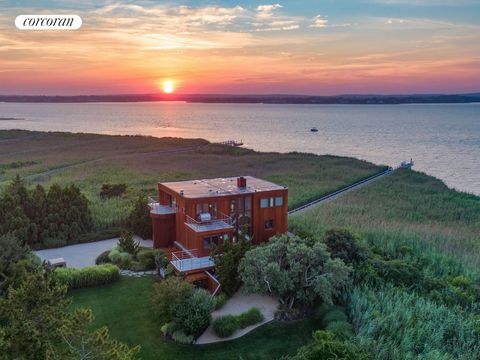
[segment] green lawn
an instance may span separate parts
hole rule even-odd
[[[96,317],[95,326],[107,325],[112,336],[123,342],[133,345],[139,344],[142,348],[140,356],[143,360],[154,359],[213,359],[274,359],[286,354],[292,354],[296,352],[297,348],[309,342],[313,331],[320,327],[312,320],[308,320],[285,323],[276,322],[268,324],[237,340],[218,344],[198,346],[192,345],[188,346],[180,345],[164,339],[160,331],[161,322],[153,316],[150,300],[152,293],[152,285],[154,280],[150,278],[134,278],[122,277],[119,282],[105,287],[76,290],[70,293],[73,298],[72,307],[87,307],[93,310]]]

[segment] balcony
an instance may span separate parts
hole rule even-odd
[[[163,215],[174,214],[176,211],[172,207],[164,205],[159,204],[154,198],[150,197],[148,199],[148,204],[150,208],[150,213],[152,214],[159,215]]]
[[[215,265],[211,257],[210,256],[198,257],[198,250],[196,249],[174,252],[171,255],[171,260],[170,262],[175,269],[180,272],[184,272],[203,269],[209,269],[214,267]]]
[[[218,213],[216,218],[212,218],[208,216],[201,216],[207,214],[201,214],[199,220],[196,220],[186,214],[185,225],[197,232],[218,231],[225,230],[229,230],[233,229],[232,222],[231,218],[228,216],[219,212]]]

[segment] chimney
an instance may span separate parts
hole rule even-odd
[[[242,176],[242,177],[237,178],[237,186],[240,188],[245,189],[247,186],[247,179]]]

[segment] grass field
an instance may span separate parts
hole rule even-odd
[[[91,308],[96,315],[95,326],[107,325],[113,337],[131,345],[140,344],[142,348],[140,356],[143,360],[196,359],[226,360],[231,359],[274,359],[286,354],[294,354],[297,348],[310,341],[312,332],[320,327],[314,320],[306,320],[288,323],[270,323],[237,340],[218,344],[197,346],[193,345],[180,345],[164,339],[160,331],[161,322],[152,315],[152,306],[150,301],[153,291],[153,280],[149,278],[132,278],[122,277],[119,282],[105,287],[76,290],[70,293],[73,298],[72,307],[84,307]]]
[[[407,170],[399,170],[393,174],[367,186],[352,192],[334,201],[320,206],[313,210],[290,219],[290,224],[293,229],[302,229],[321,234],[328,228],[337,227],[347,227],[360,234],[367,240],[386,247],[390,244],[403,244],[415,247],[422,251],[439,252],[453,257],[474,269],[480,267],[480,197],[456,191],[448,188],[439,180],[418,172]]]
[[[53,133],[17,131],[0,131],[0,187],[4,186],[18,173],[31,184],[40,183],[48,185],[55,182],[64,185],[74,183],[79,186],[91,202],[96,225],[100,228],[107,228],[117,223],[125,217],[134,199],[139,193],[155,196],[157,182],[189,179],[246,175],[258,176],[289,187],[289,207],[292,208],[382,170],[384,168],[364,161],[350,158],[293,153],[285,154],[255,152],[251,150],[212,144],[200,139],[157,138],[140,136],[114,136],[87,134]],[[126,196],[103,201],[99,196],[101,186],[106,183],[124,183],[129,186]],[[191,151],[185,152],[185,147]]]

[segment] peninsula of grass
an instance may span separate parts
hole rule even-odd
[[[299,153],[262,153],[247,149],[209,143],[201,139],[159,138],[140,136],[118,136],[11,130],[0,132],[0,152],[2,156],[0,162],[0,188],[6,186],[18,173],[29,185],[40,183],[47,187],[55,182],[63,186],[75,183],[90,201],[96,227],[100,229],[114,228],[125,218],[139,194],[155,196],[157,192],[156,185],[159,181],[169,181],[247,175],[260,177],[289,187],[289,207],[293,208],[381,171],[385,168],[358,159],[325,155],[321,156]],[[100,196],[103,184],[125,184],[128,190],[122,196],[105,199]]]
[[[254,359],[271,359],[278,358],[286,354],[294,354],[299,347],[309,342],[313,331],[319,329],[320,324],[314,320],[305,320],[286,323],[273,322],[259,328],[239,339],[222,343],[207,345],[182,345],[165,339],[160,330],[160,320],[152,316],[153,311],[151,299],[153,292],[153,278],[140,278],[122,277],[119,282],[107,286],[70,291],[72,298],[72,308],[84,307],[92,309],[95,315],[94,327],[108,326],[111,336],[130,345],[141,345],[141,351],[139,357],[144,360],[195,359],[223,360]]]

